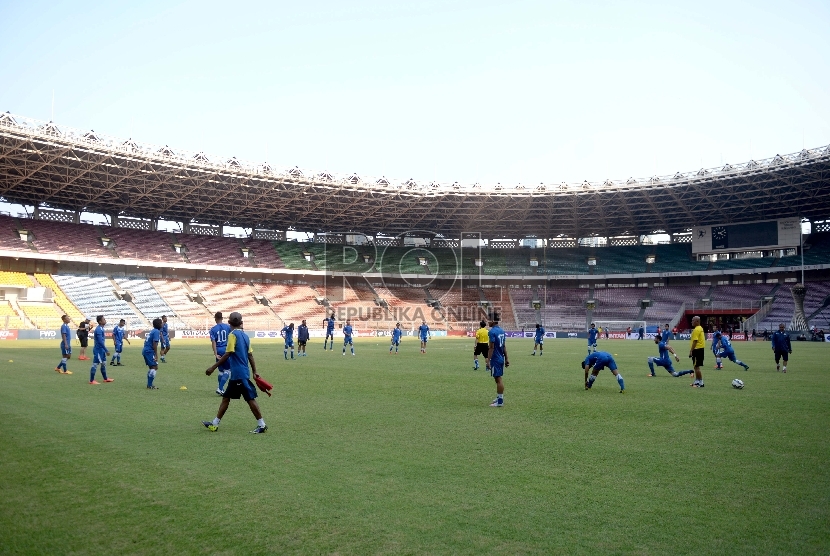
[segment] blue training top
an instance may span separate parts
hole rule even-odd
[[[401,329],[396,327],[392,332],[392,341],[396,343],[400,341],[402,335],[402,331]]]
[[[252,353],[249,337],[240,329],[235,329],[230,332],[226,352],[231,354],[228,359],[231,373],[230,380],[250,380],[249,357],[249,353]]]
[[[63,323],[60,330],[61,338],[61,342],[64,343],[64,337],[66,338],[65,347],[69,347],[71,344],[71,334],[69,324]]]
[[[601,368],[607,366],[611,363],[615,363],[613,358],[611,354],[606,352],[598,351],[589,355],[585,358],[584,363],[593,368],[599,367]]]
[[[490,358],[491,362],[499,363],[504,361],[505,357],[505,335],[504,331],[500,326],[496,325],[490,329],[488,334],[489,340],[493,345],[493,349]]]
[[[289,326],[285,326],[281,331],[282,335],[283,334],[286,341],[292,341],[293,339],[293,335],[294,329]]]
[[[229,325],[225,323],[218,323],[209,330],[210,339],[216,343],[217,355],[223,355],[225,352],[229,335],[231,330]]]
[[[588,330],[588,344],[592,344],[596,343],[597,336],[598,334],[598,330],[594,328],[592,328]]]
[[[147,354],[154,354],[155,352],[153,344],[160,342],[160,331],[157,329],[152,329],[146,336],[144,346],[142,353]]]
[[[94,350],[106,350],[105,339],[105,331],[103,326],[98,325],[94,332]]]
[[[537,343],[544,338],[545,332],[544,326],[539,328],[535,330],[535,337],[536,343]]]

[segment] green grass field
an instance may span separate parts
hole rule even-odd
[[[269,431],[263,435],[248,434],[256,423],[244,402],[234,400],[217,433],[208,432],[199,421],[213,417],[219,404],[215,377],[203,375],[212,359],[207,341],[176,341],[156,380],[159,390],[147,391],[139,346],[126,347],[123,367],[110,368],[114,383],[89,386],[88,362],[70,361],[71,377],[52,371],[59,359],[58,342],[19,341],[0,344],[0,554],[574,554],[828,554],[830,540],[830,345],[795,343],[789,374],[776,373],[768,342],[736,343],[736,353],[752,367],[748,372],[727,361],[725,371],[713,371],[714,357],[707,351],[704,390],[689,388],[689,377],[673,378],[659,368],[657,378],[647,378],[646,357],[657,353],[652,342],[605,341],[599,347],[615,354],[628,389],[624,396],[608,371],[601,372],[593,389],[585,392],[579,362],[584,355],[585,340],[548,340],[544,358],[530,356],[533,340],[507,340],[512,363],[505,376],[505,408],[491,408],[495,387],[486,371],[472,371],[471,340],[435,339],[421,356],[416,339],[405,338],[400,356],[389,356],[386,340],[357,339],[356,358],[322,350],[321,340],[313,340],[309,357],[286,362],[276,342],[253,342],[261,374],[275,385],[275,397],[259,397]],[[747,382],[743,392],[729,387],[735,376]],[[684,357],[688,343],[672,343]]]

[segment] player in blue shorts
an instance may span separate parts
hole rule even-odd
[[[672,335],[669,329],[669,325],[670,324],[666,323],[662,332],[661,333],[661,341],[666,344],[668,345],[669,341],[670,340]]]
[[[290,347],[291,358],[293,361],[294,357],[294,342],[293,338],[294,330],[294,323],[291,323],[282,329],[280,333],[284,340],[284,358],[288,361],[288,353]]]
[[[664,367],[673,377],[678,377],[694,373],[694,370],[675,371],[672,364],[670,354],[674,355],[675,361],[679,362],[679,357],[674,350],[663,341],[661,337],[656,335],[653,342],[658,345],[659,357],[649,357],[647,360],[650,370],[649,377],[655,377],[655,372],[654,365]]]
[[[126,323],[125,319],[120,319],[119,324],[113,328],[112,337],[114,344],[114,351],[110,365],[113,366],[122,366],[121,360],[121,356],[123,349],[123,342],[126,340],[129,345],[130,342],[126,335],[125,325]]]
[[[421,344],[421,353],[426,353],[426,347],[430,334],[429,328],[425,321],[422,321],[422,325],[420,325],[418,331]]]
[[[324,351],[328,344],[329,338],[331,341],[330,348],[328,349],[333,350],[334,341],[334,337],[335,321],[334,313],[325,318],[323,322],[326,330],[326,332],[324,343]]]
[[[355,354],[353,344],[353,329],[350,323],[350,320],[346,320],[346,324],[343,328],[344,338],[343,351],[342,355],[346,355],[346,345],[350,346],[352,356],[356,355]]]
[[[713,336],[713,350],[716,357],[717,369],[722,369],[722,358],[726,358],[738,365],[743,367],[745,371],[749,369],[749,366],[737,359],[734,350],[728,337],[724,335],[719,331],[716,331]]]
[[[535,332],[534,341],[534,350],[532,354],[534,357],[536,354],[536,349],[538,345],[539,351],[539,355],[542,356],[543,354],[543,345],[545,334],[545,330],[542,325],[537,323]]]
[[[598,331],[592,322],[588,331],[588,354],[596,353],[597,349],[597,345]]]
[[[161,340],[161,331],[163,324],[162,319],[157,318],[152,321],[153,329],[146,336],[144,346],[142,352],[145,362],[148,367],[147,380],[147,389],[158,389],[154,384],[154,380],[158,369],[159,347]]]
[[[96,318],[97,325],[94,331],[93,358],[93,362],[90,371],[90,380],[89,384],[95,385],[99,384],[95,379],[97,368],[99,364],[104,383],[114,382],[114,379],[108,377],[106,371],[107,358],[110,354],[106,348],[105,337],[105,330],[106,320],[103,315],[98,315]]]
[[[620,388],[620,394],[625,392],[624,381],[622,375],[617,372],[617,365],[610,353],[600,351],[596,351],[588,355],[584,360],[581,365],[584,371],[585,377],[585,389],[590,390],[598,374],[603,368],[607,367],[616,378]]]
[[[230,326],[223,322],[223,316],[222,312],[216,312],[214,316],[216,324],[210,329],[209,334],[215,359],[215,361],[219,361],[226,350],[227,343],[230,332]],[[230,377],[230,365],[227,361],[217,367],[219,371],[218,378],[218,386],[216,391],[217,395],[223,395]]]
[[[390,355],[394,349],[394,353],[397,355],[402,335],[401,324],[398,322],[392,332],[391,343],[389,351]]]
[[[167,316],[163,315],[161,318],[162,323],[162,327],[160,331],[161,344],[160,355],[160,361],[166,363],[165,356],[169,352],[170,348],[170,340],[167,321]]]
[[[62,357],[60,363],[56,366],[55,371],[64,374],[74,374],[67,369],[67,362],[71,357],[71,331],[69,326],[70,318],[65,313],[62,317],[62,324],[60,329],[61,343],[60,341],[61,357]]]
[[[257,427],[250,432],[254,434],[265,433],[268,429],[256,400],[257,395],[256,388],[251,378],[251,370],[255,378],[259,377],[250,344],[250,340],[247,335],[242,329],[242,314],[233,311],[229,316],[228,322],[231,328],[225,352],[217,362],[205,371],[208,376],[222,364],[229,362],[231,375],[216,416],[212,421],[202,421],[203,425],[211,432],[216,432],[229,405],[230,400],[242,397],[248,404],[250,409],[257,421]]]
[[[487,366],[490,370],[490,374],[494,379],[496,384],[497,396],[490,405],[492,407],[503,407],[504,403],[504,392],[503,375],[505,367],[509,367],[509,363],[505,341],[505,332],[499,325],[497,318],[490,322],[488,350],[486,361]]]

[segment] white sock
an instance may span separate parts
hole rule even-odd
[[[266,425],[264,421],[264,419],[260,418],[257,422],[258,426],[263,427],[267,426]]]
[[[220,419],[217,417],[215,417],[212,422],[213,425],[215,426],[219,426],[220,422]]]

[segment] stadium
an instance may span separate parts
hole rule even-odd
[[[830,3],[648,2],[333,2],[87,2],[0,3],[0,330],[0,555],[63,554],[78,555],[643,555],[830,554],[830,341],[830,77]]]
[[[0,198],[27,211],[0,216],[3,302],[2,325],[6,337],[34,338],[59,328],[63,312],[77,322],[101,314],[126,320],[131,331],[149,330],[152,318],[167,313],[177,337],[205,335],[215,311],[243,310],[248,327],[264,337],[305,318],[316,329],[328,314],[355,321],[360,334],[384,334],[399,321],[410,331],[424,320],[437,332],[461,336],[476,328],[478,320],[499,314],[504,328],[517,334],[538,324],[561,334],[583,334],[592,321],[616,332],[665,324],[686,331],[693,314],[703,315],[707,333],[725,327],[743,334],[774,329],[782,321],[795,337],[830,328],[830,146],[745,163],[645,179],[527,186],[417,182],[272,168],[267,164],[149,144],[5,113],[0,116]],[[159,220],[177,223],[177,232],[157,230]],[[84,221],[90,213],[103,217],[103,224]],[[291,240],[292,231],[304,233],[308,241]]]

